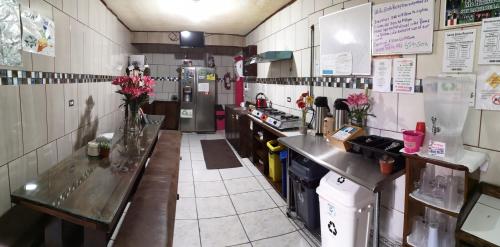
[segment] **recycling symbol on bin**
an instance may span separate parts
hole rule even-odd
[[[328,223],[328,228],[331,233],[335,236],[337,235],[337,230],[334,223],[331,221]]]
[[[337,180],[338,183],[341,184],[345,182],[345,178],[343,177],[339,177]]]

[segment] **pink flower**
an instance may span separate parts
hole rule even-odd
[[[367,95],[363,93],[358,93],[360,94],[352,94],[348,96],[347,100],[347,104],[351,107],[355,107],[364,106],[369,104],[369,100]]]

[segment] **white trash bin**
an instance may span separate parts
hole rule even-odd
[[[320,210],[321,238],[323,247],[357,247],[366,246],[368,241],[372,214],[371,212],[372,208],[371,204],[373,201],[373,193],[367,189],[333,172],[330,172],[321,179],[320,184],[316,191],[319,196]]]

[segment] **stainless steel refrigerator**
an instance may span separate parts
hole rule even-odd
[[[217,100],[217,85],[215,77],[215,68],[199,67],[181,67],[181,73],[179,86],[180,104],[180,130],[186,132],[213,132],[216,130],[215,125],[215,107]]]

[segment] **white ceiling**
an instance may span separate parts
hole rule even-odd
[[[107,6],[133,31],[180,31],[184,30],[195,31],[201,31],[209,33],[238,34],[242,36],[246,34],[268,17],[291,1],[289,0],[104,0]]]

